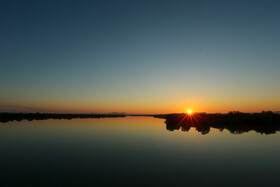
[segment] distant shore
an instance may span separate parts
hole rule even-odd
[[[118,114],[65,114],[47,113],[12,113],[2,112],[4,113],[0,113],[0,122],[4,123],[10,121],[19,121],[26,120],[30,121],[34,120],[38,120],[57,119],[65,119],[84,118],[111,118],[126,117],[126,115]]]
[[[187,114],[183,113],[167,114],[104,114],[67,114],[45,113],[10,113],[4,112],[0,113],[0,122],[5,123],[11,121],[19,121],[26,120],[30,121],[35,120],[60,119],[88,118],[122,118],[127,116],[152,117],[156,118],[165,119],[166,129],[172,131],[181,129],[183,131],[189,131],[192,126],[199,132],[206,134],[210,132],[210,128],[215,128],[221,131],[225,129],[229,130],[232,134],[239,134],[253,130],[259,133],[270,134],[275,133],[280,130],[280,114],[274,113],[270,111],[264,111],[260,113],[245,113],[234,111],[236,112],[230,112],[226,114],[213,114],[201,113]]]

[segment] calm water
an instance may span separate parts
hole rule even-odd
[[[216,129],[211,129],[210,133],[203,135],[193,128],[188,132],[166,130],[166,126],[163,119],[157,119],[150,117],[128,117],[124,118],[56,120],[28,121],[0,123],[0,167],[1,173],[0,183],[14,185],[52,185],[56,186],[65,185],[128,186],[194,186],[207,185],[215,186],[219,185],[234,186],[279,186],[280,164],[280,134],[263,135],[252,132],[237,135],[231,134],[227,131],[220,132]]]

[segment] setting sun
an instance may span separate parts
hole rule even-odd
[[[188,114],[192,114],[192,110],[188,109],[187,112]]]

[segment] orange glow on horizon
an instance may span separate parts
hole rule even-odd
[[[272,111],[279,111],[280,101],[276,101],[272,100],[268,102],[261,101],[257,102],[253,99],[252,101],[248,100],[246,102],[242,100],[233,102],[228,100],[218,101],[214,99],[212,100],[200,100],[195,98],[193,99],[178,99],[162,101],[154,101],[146,100],[148,101],[137,100],[133,101],[125,100],[121,100],[117,102],[110,101],[90,102],[82,100],[83,101],[75,100],[73,97],[73,101],[65,100],[44,100],[40,101],[34,100],[30,100],[24,101],[20,100],[16,100],[9,102],[4,103],[0,103],[0,111],[5,112],[34,112],[67,113],[109,113],[116,112],[132,114],[157,114],[180,113],[185,113],[192,116],[198,113],[226,113],[230,111],[251,112],[258,112],[271,110]],[[186,105],[188,107],[186,110]]]

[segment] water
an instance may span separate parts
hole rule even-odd
[[[237,135],[225,131],[221,132],[216,129],[211,129],[209,134],[203,135],[192,128],[188,133],[179,130],[171,131],[166,130],[166,126],[163,119],[158,119],[150,117],[128,117],[124,118],[88,119],[27,121],[0,123],[0,185],[35,185],[56,186],[67,185],[126,186],[209,186],[275,186],[279,184],[280,162],[280,134],[262,135],[253,131]]]

